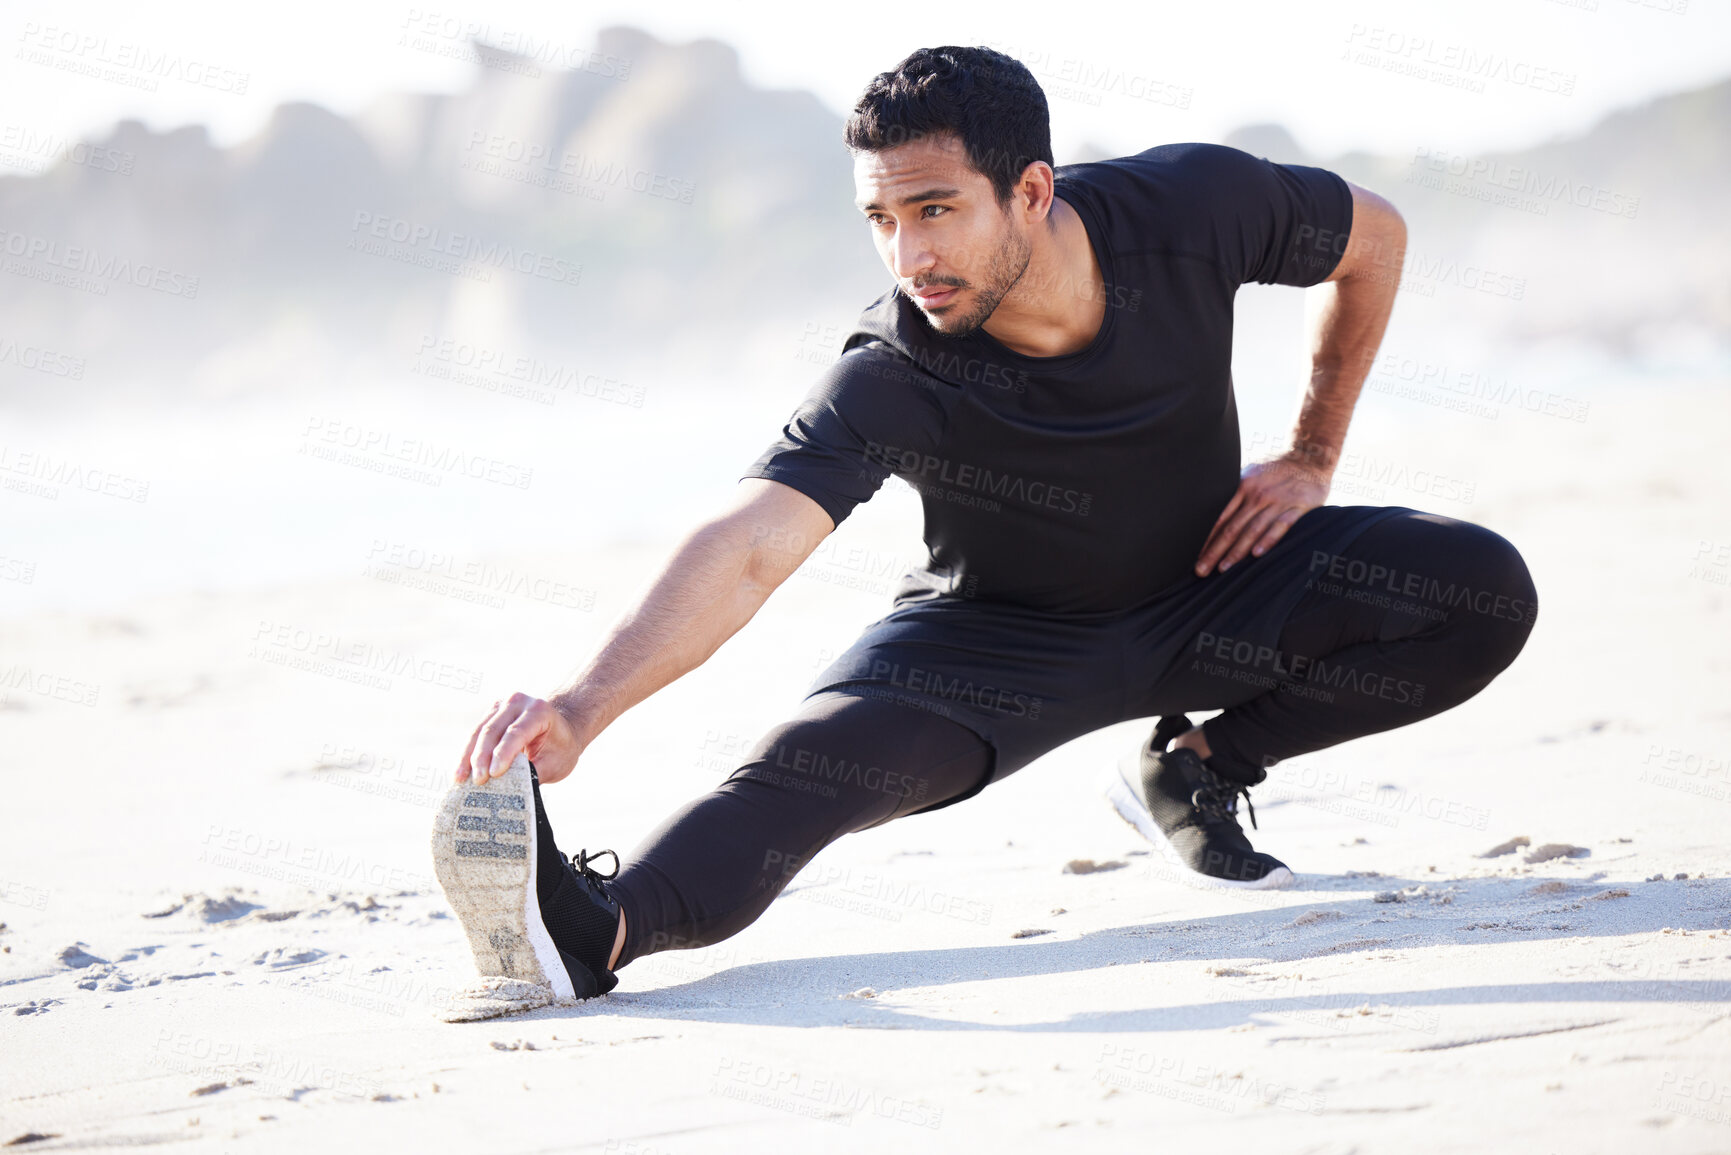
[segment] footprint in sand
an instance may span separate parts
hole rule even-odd
[[[46,998],[38,1000],[31,1000],[13,1008],[13,1014],[17,1016],[45,1013],[52,1006],[60,1004],[64,1001],[57,998]]]
[[[294,951],[287,947],[281,947],[264,951],[250,961],[255,965],[265,966],[273,970],[283,970],[305,966],[327,956],[327,951],[311,948]]]

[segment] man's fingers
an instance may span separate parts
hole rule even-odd
[[[470,775],[470,761],[482,729],[485,725],[485,719],[480,723],[478,723],[472,732],[461,758],[455,774],[455,782],[460,783],[466,780]]]
[[[1278,510],[1270,506],[1264,506],[1253,513],[1238,529],[1231,546],[1219,567],[1222,572],[1245,557],[1268,523],[1277,516]]]
[[[1235,557],[1232,551],[1236,549],[1246,527],[1259,517],[1267,507],[1263,503],[1264,499],[1258,495],[1255,501],[1246,500],[1239,508],[1236,514],[1226,526],[1219,531],[1205,558],[1211,564],[1217,560],[1222,571],[1243,554],[1240,550]]]
[[[1258,556],[1262,555],[1282,538],[1290,527],[1306,510],[1293,508],[1279,515],[1265,531],[1252,549],[1252,553]]]
[[[1217,519],[1200,554],[1195,568],[1198,576],[1205,576],[1228,546],[1232,538],[1231,523],[1242,505],[1245,491],[1243,482]]]
[[[1236,489],[1231,498],[1214,523],[1213,530],[1217,531],[1229,520],[1244,501],[1245,489],[1243,481]]]
[[[504,732],[520,711],[514,697],[500,705],[486,721],[471,757],[471,773],[476,784],[484,783],[491,775],[494,751]]]
[[[527,749],[529,745],[547,729],[547,719],[536,707],[531,707],[520,714],[506,729],[493,753],[490,773],[496,777],[508,771],[517,754]]]

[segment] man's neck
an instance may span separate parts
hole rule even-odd
[[[1036,229],[1028,267],[1014,289],[1004,297],[982,328],[994,338],[1013,351],[1029,357],[1056,357],[1083,350],[1094,340],[1104,322],[1105,302],[1103,275],[1084,224],[1069,202],[1054,196],[1051,216],[1053,227]]]

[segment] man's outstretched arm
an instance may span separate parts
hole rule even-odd
[[[454,777],[459,783],[472,776],[476,783],[504,774],[519,751],[527,751],[543,784],[569,776],[583,750],[619,715],[701,664],[751,619],[771,594],[835,527],[818,502],[789,486],[757,477],[741,480],[737,499],[729,509],[695,529],[681,542],[637,605],[619,620],[587,666],[546,700],[519,693],[497,703],[473,733]]]
[[[1249,554],[1260,556],[1275,544],[1297,518],[1326,501],[1356,401],[1391,314],[1404,256],[1407,228],[1398,211],[1386,199],[1348,182],[1353,202],[1353,220],[1346,249],[1330,276],[1313,288],[1306,306],[1312,368],[1289,450],[1276,459],[1251,465],[1244,472],[1239,488],[1218,519],[1197,561],[1196,574],[1205,575],[1218,563],[1222,571]]]

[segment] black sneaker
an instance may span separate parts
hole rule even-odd
[[[589,864],[611,852],[590,856],[583,851],[572,864],[560,857],[540,803],[537,778],[526,757],[520,754],[505,775],[477,788],[466,781],[450,789],[435,819],[432,846],[436,876],[469,941],[482,982],[458,996],[443,1016],[452,1021],[491,1017],[603,994],[616,986],[617,978],[606,966],[616,931],[619,907],[604,889],[605,878]]]
[[[1168,741],[1192,727],[1187,717],[1180,715],[1161,719],[1149,741],[1133,756],[1126,757],[1110,774],[1106,794],[1120,816],[1153,844],[1169,862],[1203,885],[1244,889],[1272,889],[1292,885],[1294,874],[1283,862],[1253,849],[1237,820],[1237,797],[1242,793],[1249,804],[1248,787],[1219,774],[1188,746],[1165,751]],[[1249,809],[1254,828],[1254,808]]]

